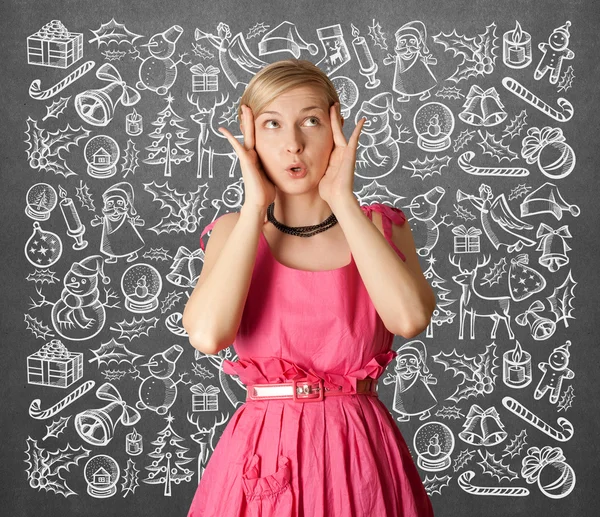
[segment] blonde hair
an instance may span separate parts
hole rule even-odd
[[[251,109],[255,119],[263,112],[268,104],[276,97],[286,91],[296,87],[305,86],[313,86],[321,89],[327,101],[329,107],[339,100],[338,94],[331,80],[321,69],[308,60],[294,59],[287,59],[270,63],[253,76],[241,97],[237,113],[239,122],[242,118],[241,104],[247,105]]]

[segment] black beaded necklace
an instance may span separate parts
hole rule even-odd
[[[302,237],[309,237],[324,231],[338,223],[337,218],[333,212],[326,220],[316,225],[310,226],[291,227],[277,221],[274,216],[274,202],[268,206],[267,213],[268,220],[279,230],[285,233]]]

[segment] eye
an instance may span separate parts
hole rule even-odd
[[[315,125],[320,123],[320,121],[317,117],[313,116],[312,116],[307,119],[307,120],[311,120],[311,119],[316,121],[316,124]]]

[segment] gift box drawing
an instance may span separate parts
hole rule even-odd
[[[210,385],[206,387],[201,383],[198,383],[190,388],[192,395],[192,412],[211,411],[218,411],[218,394],[220,390],[218,387]]]
[[[189,68],[193,75],[192,76],[192,92],[197,92],[218,91],[218,74],[220,70],[216,67],[210,65],[205,68],[202,64],[197,64]]]
[[[83,57],[83,33],[71,33],[66,28],[59,20],[53,20],[44,26],[37,32],[27,38],[27,52],[29,64],[67,69],[68,68]]]
[[[454,253],[478,253],[480,250],[480,236],[482,231],[475,227],[471,227],[466,229],[464,225],[459,225],[452,228],[452,232],[454,235]]]
[[[55,339],[46,344],[38,351],[28,356],[27,363],[28,383],[64,388],[68,387],[81,378],[83,374],[83,353],[79,353],[69,352],[60,340]]]

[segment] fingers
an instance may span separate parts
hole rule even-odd
[[[348,142],[348,146],[352,147],[354,150],[358,146],[358,142],[361,130],[366,120],[366,117],[362,117],[357,124]]]
[[[330,119],[333,135],[335,145],[341,147],[346,146],[346,141],[342,129],[339,117],[337,108],[339,103],[335,102],[330,108]]]
[[[253,149],[255,145],[254,136],[254,117],[251,108],[245,105],[242,105],[243,118],[244,124],[244,147],[248,150]]]
[[[236,153],[240,159],[244,158],[246,155],[246,151],[235,137],[226,129],[222,127],[217,128],[228,140],[234,149]]]

